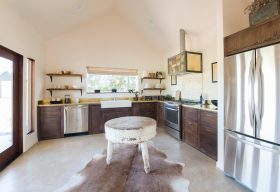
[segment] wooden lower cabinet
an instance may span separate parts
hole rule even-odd
[[[104,124],[108,121],[115,118],[121,117],[130,116],[132,115],[132,111],[131,108],[108,108],[106,109],[101,109],[101,118],[102,122],[101,127],[101,131],[103,134],[105,130],[104,129]]]
[[[160,126],[164,126],[165,124],[164,108],[164,103],[162,102],[158,102],[157,105],[157,116],[156,114],[157,121],[157,125]]]
[[[190,108],[184,107],[182,109],[182,113],[183,121],[182,119],[183,127],[183,141],[192,146],[196,148],[198,148],[198,123],[197,121],[198,111],[199,110]]]
[[[102,133],[103,130],[102,129],[101,111],[101,105],[99,104],[97,105],[89,105],[89,134],[95,134]]]
[[[183,107],[182,111],[183,135],[183,141],[204,153],[210,157],[216,160],[217,160],[217,113],[215,112],[201,110],[188,107]]]
[[[49,107],[38,107],[38,140],[55,139],[64,137],[64,111],[63,113],[64,107],[60,106],[54,106]]]
[[[156,102],[142,102],[144,103],[140,103],[140,116],[153,118],[154,119],[156,120]]]
[[[141,114],[141,103],[132,103],[132,116],[140,116]]]
[[[156,102],[140,102],[138,103],[133,103],[132,107],[126,108],[115,108],[101,109],[101,104],[89,104],[89,120],[88,124],[89,134],[95,134],[104,133],[104,123],[109,120],[120,117],[127,116],[141,116],[150,117],[156,120],[157,112]],[[64,136],[64,106],[45,106],[43,107],[38,107],[38,134],[39,140],[60,138]]]
[[[216,160],[217,160],[217,113],[214,112],[202,111],[200,113],[199,139],[200,147],[199,145],[200,150],[212,158]]]

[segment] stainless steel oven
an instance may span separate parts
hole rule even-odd
[[[182,135],[181,120],[181,104],[176,102],[167,101],[166,103],[165,101],[165,125],[166,131],[172,136],[180,140],[182,139]]]

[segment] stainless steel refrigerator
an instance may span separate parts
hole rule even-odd
[[[224,67],[224,95],[225,101],[224,106],[225,146],[224,173],[233,178],[253,191],[270,192],[280,192],[280,44],[270,46],[230,56],[225,58]]]

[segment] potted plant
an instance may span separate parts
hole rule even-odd
[[[279,15],[280,9],[280,0],[254,0],[250,5],[246,7],[244,11],[246,13],[244,14],[249,13],[249,18],[250,26],[258,24],[263,22],[264,21],[272,18]]]

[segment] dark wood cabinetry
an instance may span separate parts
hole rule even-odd
[[[155,102],[140,102],[138,103],[133,103],[132,107],[126,108],[115,108],[101,109],[101,104],[93,104],[89,105],[89,134],[93,134],[104,133],[104,123],[109,120],[120,117],[127,116],[141,116],[150,117],[156,119],[157,103]],[[46,106],[42,107],[38,107],[38,134],[39,140],[48,139],[52,139],[64,137],[64,111],[63,113],[64,106]]]
[[[183,141],[192,146],[196,148],[198,148],[198,121],[197,119],[198,115],[198,111],[199,110],[190,108],[184,107],[182,109],[182,114],[183,118],[182,122],[183,126]]]
[[[228,56],[234,54],[261,47],[269,45],[280,42],[280,17],[279,17],[272,19],[261,24],[247,28],[243,30],[231,35],[224,38],[224,52],[225,56]]]
[[[133,103],[132,106],[132,116],[140,116],[141,114],[141,103]]]
[[[140,111],[140,115],[145,117],[149,117],[155,119],[156,119],[156,102],[144,102],[142,103],[141,104]]]
[[[157,125],[160,126],[164,126],[165,124],[164,108],[164,103],[162,102],[158,102],[157,105],[157,116],[156,114],[157,121]]]
[[[49,107],[38,107],[38,138],[39,140],[52,139],[60,138],[64,137],[64,118],[63,107],[59,106],[51,107],[53,106]]]
[[[201,151],[205,153],[212,158],[216,160],[217,160],[217,113],[213,112],[205,111],[200,111],[200,115],[199,132],[199,147]]]
[[[115,118],[128,116],[132,115],[132,109],[130,108],[108,108],[104,109],[101,109],[101,121],[102,119],[101,128],[101,132],[104,133],[104,126],[105,122]]]
[[[89,105],[89,134],[95,134],[102,133],[103,130],[102,129],[101,124],[102,126],[101,111],[101,106],[100,104],[98,105]]]
[[[182,115],[183,133],[183,141],[204,153],[214,159],[217,160],[217,113],[215,112],[201,110],[188,107],[183,107],[182,111]]]

